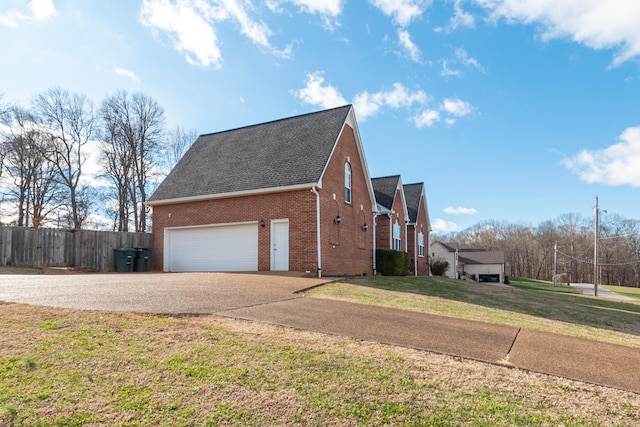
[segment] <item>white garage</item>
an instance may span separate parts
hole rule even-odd
[[[179,228],[169,228],[165,229],[164,263],[165,271],[177,272],[212,271],[258,271],[258,223],[242,223],[240,224],[232,224]]]

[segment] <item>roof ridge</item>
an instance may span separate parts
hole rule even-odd
[[[315,111],[307,113],[299,114],[294,116],[286,117],[278,119],[270,120],[264,122],[247,125],[215,132],[212,132],[199,135],[199,137],[204,137],[214,135],[222,134],[230,132],[234,132],[239,130],[248,129],[255,127],[273,124],[276,123],[300,118],[317,114],[325,113],[336,110],[343,109],[348,107],[351,108],[353,104],[346,104],[344,105],[324,110]]]
[[[400,174],[396,174],[394,175],[390,175],[381,177],[377,177],[371,178],[371,180],[378,179],[385,179],[398,177],[398,178],[402,176]]]

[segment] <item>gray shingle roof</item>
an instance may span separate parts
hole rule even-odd
[[[423,191],[424,183],[415,183],[413,184],[409,184],[403,185],[409,218],[411,223],[416,223],[421,198]]]
[[[163,181],[149,200],[150,202],[212,195],[315,183],[319,181],[351,108],[351,104],[341,107],[211,134],[201,135]]]
[[[459,261],[465,264],[504,264],[504,251],[488,251],[473,249],[459,249]]]
[[[374,191],[376,202],[382,206],[390,210],[392,209],[393,204],[398,183],[400,179],[400,175],[396,175],[392,176],[372,178],[371,181]]]

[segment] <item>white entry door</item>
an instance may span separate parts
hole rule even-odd
[[[273,220],[271,223],[271,271],[289,271],[289,223],[287,219],[283,220]]]

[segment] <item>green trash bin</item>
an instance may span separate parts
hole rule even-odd
[[[137,252],[134,248],[118,248],[114,249],[115,271],[118,272],[130,272],[134,271],[134,267],[135,259]]]
[[[145,272],[150,271],[151,267],[152,255],[152,250],[149,248],[139,247],[135,247],[136,253],[134,264],[134,270],[137,272]]]

